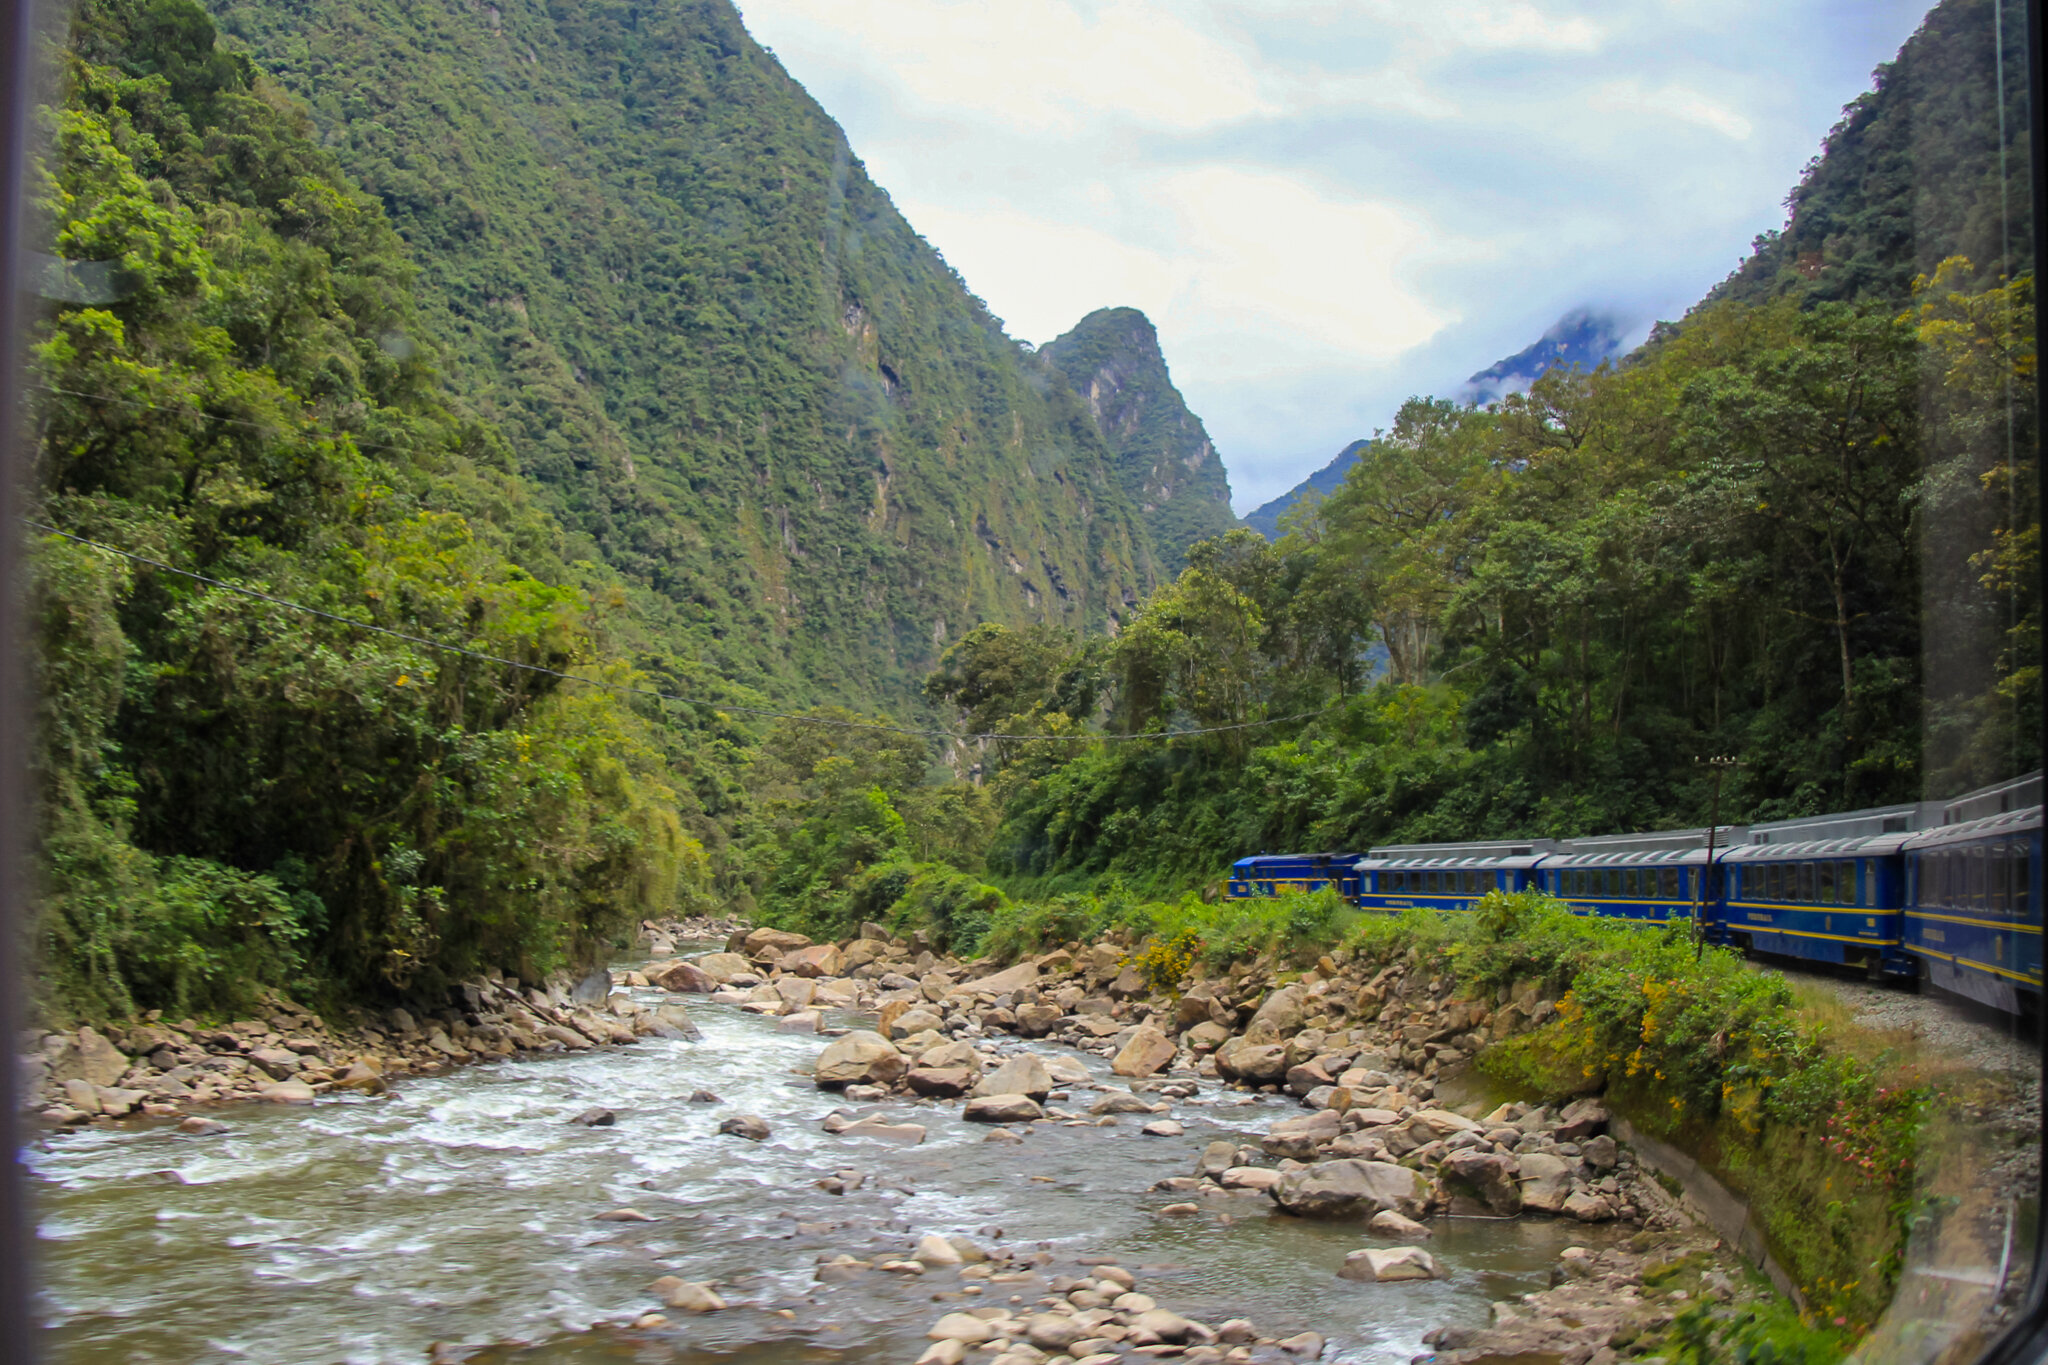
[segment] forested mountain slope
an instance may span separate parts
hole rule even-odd
[[[1915,279],[1951,256],[1963,255],[1988,277],[2020,275],[2032,269],[2031,207],[2024,181],[2029,163],[2027,38],[2024,7],[1983,0],[1946,0],[1934,7],[1894,60],[1876,69],[1872,89],[1851,102],[1786,200],[1787,226],[1757,239],[1755,250],[1711,297],[1753,301],[1791,288],[1814,300],[1874,298],[1903,303]]]
[[[1097,310],[1043,349],[1043,355],[1087,402],[1099,428],[1115,455],[1117,472],[1127,497],[1137,505],[1155,545],[1173,573],[1184,567],[1186,546],[1234,528],[1227,473],[1202,424],[1173,385],[1152,323],[1142,312],[1128,307]]]
[[[222,30],[310,105],[322,144],[383,204],[420,263],[419,306],[459,400],[501,427],[524,472],[590,555],[623,574],[654,638],[789,698],[902,701],[945,644],[979,621],[1036,622],[1098,633],[1155,581],[1158,555],[1085,404],[1014,341],[866,176],[837,126],[750,37],[730,3],[471,4],[461,0],[214,0]]]

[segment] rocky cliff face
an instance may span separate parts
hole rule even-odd
[[[1155,549],[1171,572],[1184,566],[1186,546],[1237,526],[1231,510],[1227,473],[1202,424],[1172,382],[1153,325],[1141,311],[1129,308],[1098,309],[1044,349],[1043,356],[1087,403],[1102,437],[1113,453],[1115,474],[1127,499],[1137,507]]]

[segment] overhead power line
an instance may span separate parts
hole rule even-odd
[[[227,591],[362,631],[378,634],[436,651],[623,694],[796,723],[971,743],[986,741],[1051,741],[1081,743],[1161,741],[1248,730],[1312,719],[1333,709],[1328,706],[1297,714],[1220,726],[1130,734],[1095,733],[1054,735],[987,732],[967,734],[789,712],[692,697],[588,677],[501,656],[367,622],[197,572],[25,518],[24,525],[98,551]]]

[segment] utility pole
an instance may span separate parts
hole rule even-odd
[[[1696,756],[1695,765],[1709,768],[1713,775],[1713,790],[1708,831],[1706,864],[1702,870],[1697,884],[1692,925],[1696,959],[1703,956],[1704,940],[1703,913],[1716,868],[1714,862],[1719,822],[1719,808],[1723,780],[1728,770],[1742,766],[1740,761],[1729,755],[1717,755],[1703,758]]]

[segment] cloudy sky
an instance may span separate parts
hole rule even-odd
[[[1466,376],[1527,345],[1570,308],[1588,304],[1621,313],[1641,334],[1655,318],[1676,316],[1733,267],[1756,233],[1782,223],[1784,196],[1840,111],[1920,21],[1923,0],[739,0],[749,26],[842,125],[873,176],[1017,337],[1043,344],[1097,306],[1136,305],[1153,318],[1175,378],[1222,451],[1241,513],[1286,490],[1352,439],[1386,424],[1403,396],[1452,390]]]

